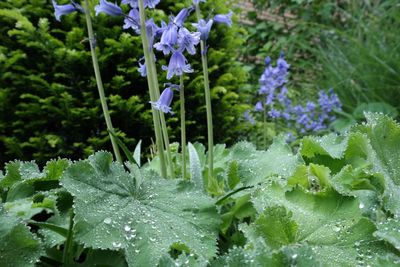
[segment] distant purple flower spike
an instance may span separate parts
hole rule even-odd
[[[114,4],[105,0],[100,0],[100,4],[95,6],[96,16],[100,13],[104,13],[111,16],[122,16],[124,15],[121,8],[116,4]]]
[[[163,55],[168,55],[173,49],[174,45],[177,43],[178,35],[178,28],[175,24],[171,23],[169,23],[167,27],[164,28],[164,32],[162,33],[160,42],[154,44],[154,46],[157,50],[161,51],[165,54]]]
[[[269,116],[273,119],[279,118],[281,116],[281,112],[279,110],[275,109],[271,109],[268,113]]]
[[[188,30],[183,27],[179,29],[178,36],[178,40],[177,42],[179,46],[180,51],[184,52],[185,48],[189,54],[193,55],[196,53],[195,46],[196,45],[200,42],[200,37],[201,33],[200,32],[196,32],[192,33]]]
[[[260,112],[264,111],[264,108],[261,101],[258,101],[256,104],[254,109],[256,110],[254,111],[259,111]]]
[[[165,113],[175,114],[171,111],[171,107],[170,107],[173,97],[173,90],[169,87],[167,87],[162,93],[160,96],[159,100],[155,102],[151,101],[148,103],[151,103],[152,107],[157,110],[159,110]]]
[[[218,14],[214,16],[214,20],[216,23],[220,23],[228,25],[230,27],[232,25],[232,21],[231,18],[233,14],[233,12],[231,11],[227,14]]]
[[[201,32],[200,39],[204,41],[208,39],[209,35],[213,22],[213,20],[211,19],[206,22],[205,20],[201,19],[200,19],[198,23],[193,23],[192,25],[197,28],[198,32]]]
[[[123,29],[127,29],[131,28],[138,34],[140,34],[140,17],[138,9],[134,8],[132,8],[129,13],[128,16],[125,17],[124,22]]]
[[[58,5],[56,1],[52,1],[55,12],[55,17],[57,21],[61,21],[60,17],[64,15],[66,15],[72,13],[76,11],[80,11],[84,12],[84,10],[79,4],[72,2],[72,4],[60,5]]]
[[[184,56],[181,51],[175,51],[172,55],[168,66],[162,66],[162,70],[167,70],[167,79],[171,79],[174,75],[180,76],[184,73],[189,73],[193,72],[193,69],[191,69],[190,64],[187,64],[187,60]]]

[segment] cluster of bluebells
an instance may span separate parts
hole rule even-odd
[[[197,31],[193,32],[184,26],[185,21],[194,9],[200,2],[204,2],[207,0],[193,0],[193,6],[188,8],[184,8],[175,16],[170,16],[168,22],[161,21],[160,27],[151,18],[146,21],[146,31],[149,41],[150,49],[154,48],[165,56],[170,55],[169,64],[161,68],[167,72],[166,78],[169,80],[176,76],[180,76],[184,73],[194,72],[184,54],[186,52],[191,55],[196,55],[196,47],[201,40],[205,42],[208,38],[213,22],[225,24],[230,26],[232,22],[231,20],[232,12],[225,14],[217,14],[211,19],[205,20],[201,19],[198,23],[192,23]],[[99,4],[95,6],[96,16],[102,13],[112,16],[124,16],[124,29],[133,29],[138,35],[141,32],[139,8],[138,0],[122,0],[121,4],[130,5],[130,12],[126,15],[117,3],[112,3],[105,0],[100,0]],[[167,86],[157,102],[150,102],[154,108],[166,113],[172,113],[170,107],[171,101],[173,97],[173,89],[179,88],[177,85]],[[59,20],[61,16],[69,14],[76,11],[83,11],[82,7],[72,1],[66,5],[59,5],[53,0],[56,19]],[[142,77],[147,77],[147,72],[144,57],[139,60],[139,66],[138,70]],[[154,8],[161,0],[144,0],[144,8]]]
[[[328,92],[322,91],[319,92],[317,101],[308,101],[304,104],[294,104],[288,94],[288,90],[285,85],[288,81],[287,77],[290,65],[286,61],[282,52],[274,68],[269,57],[265,58],[266,68],[259,80],[260,84],[260,88],[258,91],[258,96],[261,100],[255,104],[254,111],[264,113],[272,120],[283,120],[288,127],[294,127],[301,134],[315,133],[327,129],[330,123],[336,119],[334,115],[334,110],[340,110],[342,105],[337,95],[330,88]],[[255,122],[249,111],[246,111],[244,115],[245,119],[254,124]]]

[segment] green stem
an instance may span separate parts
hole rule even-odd
[[[99,94],[102,108],[108,131],[114,131],[109,112],[103,86],[97,57],[95,49],[95,40],[90,13],[90,9],[89,5],[88,0],[85,0],[85,7],[86,11],[85,14],[90,46],[92,59],[95,76]],[[118,146],[113,136],[109,134],[113,149],[116,158],[118,162],[123,163],[119,150]]]
[[[150,97],[152,102],[156,102],[159,95],[159,91],[157,95],[156,83],[157,85],[157,78],[154,74],[154,69],[152,65],[154,64],[154,58],[149,46],[149,42],[148,37],[146,31],[146,26],[145,24],[146,20],[145,13],[144,4],[143,0],[138,0],[139,8],[140,19],[141,31],[141,36],[145,60]],[[167,177],[166,172],[166,168],[164,152],[164,146],[162,138],[162,134],[160,122],[160,116],[159,112],[152,108],[153,121],[155,130],[156,143],[158,148],[159,153],[161,177]]]
[[[182,157],[182,175],[183,179],[186,179],[186,130],[185,109],[185,105],[184,88],[184,84],[183,73],[180,77],[180,104],[181,124],[181,137]]]
[[[160,115],[162,133],[166,151],[167,161],[167,165],[169,166],[170,176],[172,178],[174,178],[174,166],[172,160],[171,152],[170,147],[169,137],[166,123],[165,116],[163,112],[159,112],[159,117]],[[157,100],[158,99],[160,95],[159,85],[157,77],[157,71],[154,60],[153,60],[149,63],[151,63],[152,69],[151,75],[153,75],[152,79],[154,83],[154,87]],[[153,51],[151,49],[151,58],[155,59]]]
[[[63,265],[68,267],[71,262],[71,258],[70,254],[72,253],[73,245],[73,224],[74,226],[73,219],[74,215],[71,210],[68,233],[64,246],[63,257]]]
[[[263,104],[264,111],[263,112],[263,144],[265,149],[267,149],[267,113],[266,106],[267,105]]]
[[[209,184],[213,176],[213,128],[212,115],[211,100],[211,96],[209,84],[208,68],[207,57],[206,44],[204,40],[201,40],[200,44],[201,46],[201,55],[203,71],[204,84],[205,96],[206,107],[207,119],[208,144],[208,170]],[[200,20],[201,16],[200,9],[198,5],[196,5],[196,11],[197,19]]]

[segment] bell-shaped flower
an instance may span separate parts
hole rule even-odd
[[[192,33],[188,30],[183,27],[179,29],[178,36],[178,41],[177,41],[179,48],[182,52],[186,49],[189,54],[193,55],[196,53],[195,46],[196,45],[200,42],[200,37],[201,33],[200,32],[196,32]]]
[[[131,28],[138,34],[140,34],[140,17],[138,9],[134,8],[132,8],[127,16],[125,16],[124,22],[123,29],[127,29]]]
[[[114,4],[105,0],[100,0],[100,4],[95,6],[96,16],[100,13],[104,13],[111,16],[122,16],[124,15],[121,8],[116,4]]]
[[[261,102],[262,101],[258,101],[255,106],[255,108],[254,106],[255,111],[260,111],[258,112],[264,111],[264,108]]]
[[[213,22],[213,20],[211,19],[206,22],[205,20],[201,19],[200,19],[198,23],[193,23],[192,25],[201,33],[200,38],[200,39],[204,41],[208,39],[209,35]]]
[[[76,11],[80,11],[84,12],[83,8],[78,4],[73,2],[70,4],[62,5],[58,5],[56,1],[52,1],[55,13],[55,17],[57,21],[60,21],[60,17],[64,15],[66,15],[72,13]]]
[[[184,22],[185,22],[187,18],[192,10],[192,8],[183,8],[177,15],[177,16],[172,19],[173,23],[179,27],[182,27]]]
[[[160,42],[159,42],[153,45],[157,50],[161,51],[165,54],[163,55],[168,55],[173,49],[174,45],[177,43],[178,35],[178,27],[174,24],[170,22],[167,27],[165,27],[163,32],[161,36]]]
[[[157,110],[159,110],[165,113],[175,114],[171,111],[171,107],[170,107],[173,97],[173,89],[172,91],[171,87],[167,87],[161,94],[159,100],[155,102],[151,101],[148,103],[151,103],[152,107]]]
[[[174,75],[180,76],[184,73],[192,73],[194,69],[191,69],[190,64],[187,64],[187,60],[184,56],[181,51],[175,51],[172,55],[168,66],[162,66],[162,69],[167,71],[167,79],[171,79]]]
[[[140,74],[142,77],[146,77],[147,75],[147,71],[146,66],[143,62],[142,64],[140,60],[139,63],[138,61],[139,66],[138,70]]]
[[[218,14],[214,16],[214,20],[216,23],[220,23],[228,25],[230,27],[232,25],[232,21],[231,18],[233,14],[233,12],[231,11],[227,14]]]

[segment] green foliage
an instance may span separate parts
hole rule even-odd
[[[0,3],[0,73],[0,152],[0,167],[7,161],[17,158],[24,160],[34,159],[41,165],[51,158],[64,157],[75,159],[85,157],[100,149],[111,149],[100,105],[92,68],[84,18],[82,14],[76,13],[62,17],[62,22],[55,21],[51,0],[7,0]],[[102,15],[93,18],[97,41],[97,49],[101,71],[112,118],[117,134],[132,151],[139,140],[143,140],[143,148],[149,148],[153,134],[148,92],[146,80],[139,75],[137,61],[143,55],[140,39],[135,33],[122,30],[123,18],[114,18]],[[237,37],[241,29],[235,24],[230,28],[216,24],[210,37],[209,59],[211,86],[213,94],[214,120],[221,129],[215,136],[216,142],[233,142],[243,129],[237,124],[244,109],[241,104],[244,96],[238,94],[238,90],[246,81],[247,75],[236,59],[238,47],[243,43],[243,39]],[[190,57],[190,62],[196,72],[186,77],[187,107],[197,107],[187,109],[187,124],[188,140],[203,142],[206,135],[204,98],[199,57]],[[161,1],[160,10],[154,12],[157,23],[190,2]],[[223,0],[218,0],[204,7],[204,16],[211,8],[218,12],[225,12],[230,9]],[[179,136],[179,114],[168,118],[172,140]],[[161,65],[168,63],[158,54],[159,80],[161,85],[166,82],[165,73],[161,71]],[[179,102],[175,100],[173,110],[178,111]]]
[[[42,172],[33,162],[12,162],[6,165],[6,171],[0,178],[1,199],[0,240],[9,243],[0,258],[0,262],[30,266],[29,261],[44,265],[57,266],[68,263],[72,266],[93,266],[100,263],[106,266],[191,266],[195,267],[240,266],[396,266],[400,263],[399,178],[400,125],[388,116],[368,113],[366,123],[354,126],[342,135],[331,134],[321,137],[305,137],[296,153],[279,139],[266,151],[258,151],[251,144],[242,142],[229,149],[222,145],[216,146],[216,185],[208,186],[204,147],[198,144],[190,144],[190,181],[161,179],[150,162],[138,167],[133,163],[127,163],[126,168],[117,162],[112,162],[112,154],[99,151],[87,159],[72,163],[62,160],[50,162]],[[14,259],[13,255],[25,252],[26,258]],[[20,240],[29,240],[30,247],[21,246]],[[175,159],[181,155],[174,152]]]

